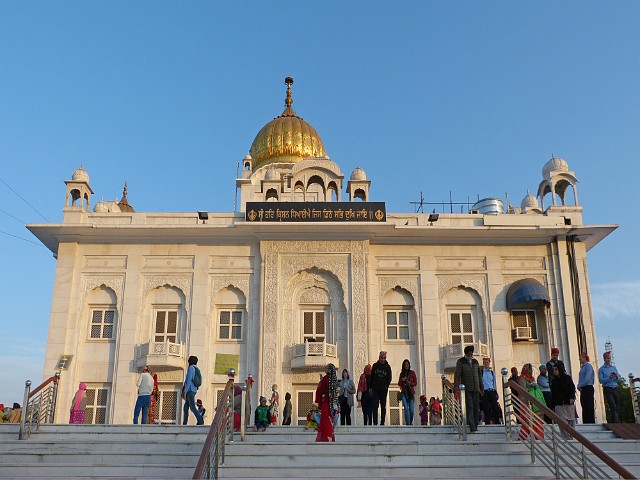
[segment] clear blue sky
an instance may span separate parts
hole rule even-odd
[[[196,2],[126,1],[50,2],[0,1],[0,242],[2,329],[0,402],[21,401],[24,379],[41,380],[55,265],[49,250],[15,237],[37,242],[24,227],[24,223],[61,222],[66,180],[81,163],[89,172],[95,200],[120,198],[124,181],[128,182],[130,203],[139,211],[232,211],[237,162],[246,154],[258,129],[283,110],[284,75],[294,76],[294,109],[318,130],[330,156],[347,175],[359,164],[372,181],[372,200],[386,201],[389,212],[410,212],[421,191],[427,201],[456,200],[505,195],[517,205],[529,189],[535,194],[544,164],[552,154],[565,158],[580,180],[578,190],[586,224],[622,224],[618,230],[590,252],[589,268],[600,350],[610,335],[620,371],[640,373],[637,350],[640,303],[637,188],[640,145],[640,3],[636,2]],[[39,212],[27,206],[7,184]]]

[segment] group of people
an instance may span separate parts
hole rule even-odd
[[[575,385],[564,364],[559,358],[559,348],[552,348],[550,361],[539,366],[539,375],[535,378],[532,364],[528,363],[523,366],[519,373],[517,367],[512,367],[510,380],[516,383],[544,405],[553,410],[556,415],[573,427],[577,416],[575,409],[576,389],[580,394],[583,423],[595,423],[594,385],[595,381],[595,373],[587,353],[580,354],[580,368],[578,384]],[[470,345],[464,348],[464,356],[457,361],[454,377],[454,389],[459,391],[460,385],[465,385],[465,407],[469,432],[476,432],[482,415],[486,424],[501,423],[502,412],[498,400],[498,393],[495,373],[490,366],[491,359],[487,357],[483,358],[483,368],[474,357],[474,347]],[[602,385],[607,409],[607,421],[611,423],[619,422],[619,403],[618,380],[621,378],[615,366],[611,365],[611,352],[604,352],[604,364],[598,369],[598,379]],[[529,434],[525,412],[514,404],[514,412],[519,423],[523,424],[521,432],[525,437]],[[542,429],[540,425],[534,430],[538,437],[542,435]],[[544,420],[551,424],[551,418],[544,414]],[[518,392],[512,387],[512,395],[517,396]],[[534,404],[531,408],[536,411],[540,409]],[[525,399],[521,399],[522,403],[530,403]]]
[[[279,398],[278,387],[275,383],[272,387],[271,398],[268,406],[266,396],[260,396],[259,401],[259,405],[256,407],[254,415],[254,431],[260,431],[264,432],[269,425],[274,425],[278,423],[279,413]],[[291,421],[292,406],[291,403],[291,396],[288,391],[285,395],[285,406],[283,412],[283,425],[290,425]]]
[[[6,406],[6,408],[4,404],[0,404],[0,424],[5,422],[10,423],[20,423],[22,415],[22,410],[20,404],[14,402],[12,407]]]

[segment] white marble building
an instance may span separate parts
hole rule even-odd
[[[564,160],[554,157],[544,165],[537,198],[527,194],[520,208],[509,208],[507,213],[472,212],[460,214],[387,213],[385,217],[358,217],[370,200],[371,180],[357,167],[346,182],[338,165],[328,158],[318,132],[293,112],[289,81],[284,112],[258,132],[237,182],[240,192],[240,213],[190,212],[135,212],[124,195],[120,202],[99,202],[93,207],[89,175],[81,166],[67,183],[63,223],[27,226],[58,257],[44,375],[51,375],[61,355],[73,355],[62,375],[57,422],[66,422],[71,399],[80,381],[89,386],[88,422],[131,423],[136,394],[135,380],[146,363],[159,375],[162,394],[157,417],[167,422],[180,421],[179,394],[188,355],[198,355],[205,382],[198,395],[212,413],[216,395],[227,379],[221,367],[237,362],[240,380],[252,373],[256,380],[254,395],[270,393],[271,385],[278,383],[281,399],[286,391],[293,393],[294,417],[303,418],[320,373],[328,361],[349,370],[356,381],[366,364],[375,361],[380,350],[386,350],[396,377],[403,359],[409,358],[418,376],[419,394],[439,395],[441,373],[450,373],[465,344],[475,343],[477,356],[489,355],[497,367],[546,362],[551,346],[558,346],[569,371],[577,380],[580,348],[598,358],[587,268],[587,252],[617,227],[610,225],[584,225],[576,191],[577,179]],[[390,393],[391,424],[400,422],[397,397]],[[307,202],[308,209],[290,208],[291,202]],[[359,410],[355,421],[363,422]]]

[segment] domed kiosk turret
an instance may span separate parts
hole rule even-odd
[[[573,172],[569,170],[568,164],[564,159],[553,156],[544,166],[542,172],[543,179],[539,186],[537,194],[541,202],[541,210],[545,209],[544,198],[548,193],[552,193],[552,205],[556,207],[557,203],[556,196],[560,196],[562,206],[566,205],[566,194],[569,187],[573,188],[575,203],[576,207],[578,204],[578,197],[576,185],[578,180]]]
[[[65,208],[80,209],[85,211],[89,211],[91,196],[94,193],[89,185],[89,175],[81,164],[80,167],[73,172],[71,180],[65,181],[66,187]]]
[[[357,166],[351,174],[350,179],[347,185],[347,192],[348,192],[350,201],[354,201],[357,199],[363,201],[369,201],[369,192],[371,183],[367,178],[365,171],[361,167]]]
[[[537,199],[527,191],[527,195],[523,199],[521,203],[521,212],[525,214],[530,213],[542,213],[539,207]]]

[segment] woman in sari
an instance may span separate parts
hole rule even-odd
[[[80,383],[79,388],[73,398],[70,411],[70,415],[69,424],[85,424],[85,411],[87,403],[86,392],[86,386],[84,383]]]
[[[148,419],[147,424],[155,424],[155,412],[156,404],[159,399],[158,379],[157,374],[150,372],[154,381],[154,388],[152,393],[150,397],[150,406],[148,412]]]
[[[333,364],[328,364],[325,369],[326,375],[322,378],[317,387],[315,401],[320,407],[321,414],[320,417],[320,423],[318,427],[318,433],[316,438],[316,442],[327,442],[331,439],[335,443],[335,438],[333,426],[333,418],[331,412],[332,408],[337,404],[338,396],[338,385],[335,367]]]

